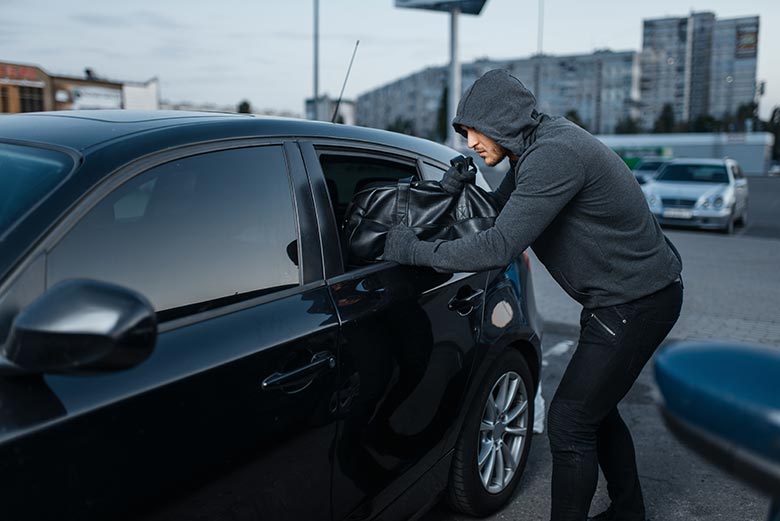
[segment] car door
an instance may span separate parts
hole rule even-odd
[[[336,384],[338,316],[323,278],[311,197],[298,149],[280,144],[241,146],[224,150],[193,150],[143,171],[120,171],[121,185],[89,199],[81,217],[46,248],[46,286],[81,276],[115,283],[143,293],[156,308],[160,327],[152,356],[133,369],[96,375],[45,375],[34,383],[39,395],[58,405],[48,417],[25,424],[25,435],[0,445],[0,479],[4,519],[330,519],[331,456],[337,425]]]
[[[425,491],[424,481],[457,436],[456,419],[472,365],[482,313],[486,273],[438,273],[430,269],[402,266],[385,261],[368,267],[345,266],[339,233],[342,214],[355,192],[374,183],[421,176],[414,156],[353,144],[303,143],[302,148],[314,192],[318,218],[322,230],[327,282],[338,312],[341,325],[339,340],[339,431],[335,449],[333,488],[334,519],[363,519],[380,513],[413,484]]]

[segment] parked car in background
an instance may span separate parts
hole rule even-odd
[[[671,159],[669,158],[655,157],[644,157],[633,167],[632,171],[639,184],[642,185],[654,179],[657,174],[663,166],[665,164]]]
[[[780,163],[776,162],[772,162],[772,163],[769,169],[768,174],[770,176],[780,176]]]
[[[735,224],[747,225],[748,216],[748,184],[741,169],[735,159],[676,159],[664,165],[654,180],[646,184],[642,187],[651,210],[661,224],[670,224],[692,226],[708,229],[718,229],[728,234],[733,233]]]
[[[428,141],[383,131],[325,123],[239,115],[168,112],[80,111],[17,115],[0,118],[0,515],[4,521],[56,519],[265,519],[313,520],[406,519],[445,496],[455,508],[478,516],[493,512],[508,502],[521,476],[530,447],[534,397],[541,373],[540,334],[527,257],[496,271],[448,274],[386,262],[360,267],[345,265],[340,222],[354,193],[373,182],[441,178],[456,151]]]

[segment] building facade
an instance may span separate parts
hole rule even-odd
[[[621,119],[638,115],[636,106],[639,84],[639,65],[637,52],[599,51],[591,54],[562,56],[539,55],[524,59],[506,60],[480,60],[462,64],[462,87],[464,91],[486,72],[493,69],[505,69],[522,81],[536,95],[539,110],[552,115],[564,115],[573,110],[587,129],[595,133],[612,133]],[[440,141],[444,139],[446,122],[446,92],[449,68],[442,66],[428,68],[359,96],[357,102],[356,118],[359,125],[395,130]]]
[[[91,70],[87,69],[84,77],[74,77],[49,74],[39,67],[29,65],[0,62],[0,113],[17,113],[59,110],[98,109],[129,109],[154,110],[159,108],[159,84],[156,77],[144,83],[110,81],[95,76]]]
[[[640,95],[641,101],[641,127],[651,130],[666,104],[671,105],[676,122],[693,121],[702,116],[713,116],[720,119],[726,115],[735,113],[739,105],[753,102],[756,95],[756,73],[759,17],[718,20],[712,12],[693,12],[689,16],[645,20],[643,24]]]
[[[33,66],[9,63],[0,63],[0,113],[8,113],[31,112],[49,110],[53,110],[54,104],[52,78],[41,69]]]

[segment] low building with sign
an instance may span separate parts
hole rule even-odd
[[[155,78],[143,83],[113,81],[97,77],[90,69],[86,69],[84,78],[49,74],[38,66],[0,62],[0,114],[60,110],[99,109],[128,109],[155,110],[159,108],[159,81]]]

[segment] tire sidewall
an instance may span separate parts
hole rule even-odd
[[[469,505],[468,513],[479,516],[484,516],[494,512],[504,506],[510,499],[518,485],[527,461],[533,434],[534,404],[534,392],[533,381],[525,358],[518,351],[508,348],[495,359],[479,384],[466,416],[454,451],[460,451],[465,466],[462,470],[462,490],[458,491],[465,497]],[[480,477],[477,464],[479,431],[483,413],[488,396],[500,377],[510,371],[516,372],[524,383],[528,403],[525,441],[515,473],[510,484],[498,494],[492,494],[485,489]],[[451,491],[454,485],[451,478]]]

